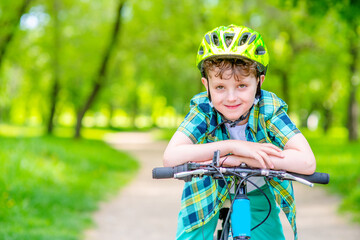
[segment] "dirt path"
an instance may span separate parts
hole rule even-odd
[[[154,167],[161,166],[162,154],[166,146],[166,142],[154,142],[149,134],[143,133],[120,133],[109,136],[106,141],[116,148],[127,151],[139,160],[141,164],[141,168],[136,179],[109,202],[102,203],[98,212],[94,213],[95,228],[85,232],[85,240],[123,240],[132,239],[165,240],[175,239],[176,223],[183,183],[176,180],[153,180],[151,174]],[[327,195],[320,187],[310,188],[297,184],[295,186],[298,216],[297,221],[299,232],[299,239],[304,240],[336,240],[340,239],[355,240],[360,239],[360,226],[351,224],[343,218],[339,217],[336,213],[339,200],[335,197]],[[286,239],[293,239],[289,224],[285,223],[284,228]]]

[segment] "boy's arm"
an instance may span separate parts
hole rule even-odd
[[[216,150],[220,150],[221,157],[230,154],[234,154],[235,156],[239,156],[250,159],[256,162],[263,168],[274,168],[270,155],[281,159],[283,156],[281,149],[272,144],[263,144],[237,140],[227,140],[203,144],[194,144],[188,136],[178,130],[173,136],[164,152],[163,163],[165,167],[170,167],[180,165],[189,162],[204,162],[212,159],[213,155]]]
[[[284,170],[298,173],[303,174],[307,174],[309,175],[315,172],[316,166],[316,162],[315,157],[305,137],[300,133],[298,133],[289,139],[285,146],[283,151],[284,157],[280,158],[271,155],[271,160],[274,164],[274,169]]]
[[[283,157],[281,158],[273,156],[270,156],[270,159],[274,166],[270,168],[278,170],[285,170],[290,172],[294,172],[307,175],[311,175],[315,171],[316,165],[316,161],[313,153],[307,141],[304,136],[300,132],[292,137],[290,139],[285,146],[283,153]],[[231,167],[232,166],[237,166],[242,163],[246,163],[249,167],[258,168],[264,168],[261,164],[253,159],[240,156],[230,155],[232,156],[223,157],[220,162],[223,166]]]
[[[183,164],[189,162],[203,162],[212,159],[214,151],[219,150],[222,156],[227,154],[231,152],[231,146],[224,141],[212,143],[204,144],[194,144],[189,137],[180,131],[176,131],[169,143],[164,153],[163,159],[163,163],[165,167],[171,167]]]

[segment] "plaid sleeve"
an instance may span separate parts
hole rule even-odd
[[[184,120],[181,124],[177,130],[178,131],[182,132],[190,138],[195,145],[202,137],[206,132],[208,128],[207,119],[208,119],[204,112],[201,111],[198,106],[194,106],[196,107],[192,107],[190,111],[186,116]]]
[[[272,118],[267,121],[267,128],[269,132],[269,134],[273,141],[277,145],[283,148],[291,137],[293,137],[295,134],[300,133],[296,126],[291,120],[287,114],[285,109],[283,108],[279,108],[273,116]]]

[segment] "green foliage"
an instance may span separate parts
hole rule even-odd
[[[103,200],[116,191],[130,180],[138,166],[136,162],[128,156],[113,149],[98,140],[76,140],[54,137],[20,138],[0,137],[0,143],[2,147],[0,153],[0,239],[78,239],[84,229],[91,225],[90,213],[96,209],[99,201]]]
[[[127,0],[125,4],[117,49],[112,53],[106,81],[96,102],[87,113],[83,122],[85,126],[111,127],[150,127],[159,124],[164,116],[170,114],[174,119],[187,112],[189,99],[195,94],[204,90],[195,63],[196,53],[204,33],[217,26],[231,24],[246,25],[260,32],[268,46],[270,57],[269,71],[263,87],[274,92],[289,103],[292,114],[301,121],[301,125],[306,127],[308,115],[315,113],[320,116],[320,125],[344,126],[348,115],[344,108],[347,104],[349,92],[351,88],[349,66],[352,57],[348,39],[359,36],[360,29],[352,26],[359,26],[359,18],[350,13],[359,8],[357,1],[304,1],[288,0],[248,1],[238,0],[229,2],[224,0],[190,1],[173,2],[164,0],[140,1]],[[49,117],[51,88],[54,78],[55,61],[54,20],[55,14],[53,4],[47,1],[32,1],[30,6],[20,20],[13,39],[7,50],[0,72],[0,119],[5,122],[27,125],[43,125]],[[55,115],[55,124],[63,126],[74,126],[77,111],[89,94],[114,22],[118,0],[104,1],[59,1],[58,21],[59,25],[58,49],[60,54],[58,63],[60,88]],[[21,4],[3,0],[0,5],[0,30],[0,40],[14,27],[9,22],[16,23],[16,12]],[[173,128],[179,121],[171,120]],[[329,118],[329,114],[337,117]]]
[[[348,213],[351,213],[356,221],[360,222],[360,210],[359,206],[360,198],[360,151],[358,143],[351,143],[347,142],[347,137],[346,130],[342,128],[334,129],[325,136],[321,133],[304,132],[312,148],[317,160],[317,171],[322,172],[330,173],[330,182],[327,187],[334,193],[338,194],[342,197],[343,201],[341,206],[341,210]]]

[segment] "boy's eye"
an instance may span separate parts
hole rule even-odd
[[[224,89],[224,86],[216,86],[216,89],[220,90]]]
[[[241,84],[237,87],[241,88],[245,88],[247,86],[245,84]]]

